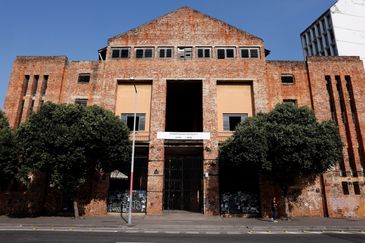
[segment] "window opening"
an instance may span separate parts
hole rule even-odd
[[[89,83],[90,79],[90,73],[80,73],[78,77],[78,83]]]
[[[336,124],[338,123],[337,118],[335,104],[334,100],[333,91],[332,85],[331,78],[330,76],[325,76],[327,92],[328,92],[329,100],[330,104],[330,108],[332,120],[336,122]]]
[[[34,78],[32,90],[32,96],[35,96],[36,95],[37,87],[38,87],[39,75],[35,75]]]
[[[283,103],[287,103],[291,104],[295,106],[297,106],[297,100],[295,99],[285,99],[284,98]]]
[[[361,190],[360,187],[359,182],[353,182],[354,191],[355,195],[360,195],[361,194]]]
[[[24,85],[23,89],[24,87],[23,91],[23,95],[26,96],[27,91],[29,83],[30,77],[30,75],[25,75],[24,81]]]
[[[112,48],[112,59],[121,59],[130,58],[130,48]]]
[[[342,182],[342,186],[343,194],[345,195],[349,195],[349,191],[348,184],[347,182]]]
[[[178,47],[177,54],[178,54],[178,58],[181,59],[192,59],[192,48],[190,47]]]
[[[81,98],[77,98],[76,100],[75,98],[75,104],[80,105],[87,106],[88,99]]]
[[[217,58],[219,59],[234,58],[235,56],[235,48],[218,48],[217,51]]]
[[[159,48],[159,58],[172,58],[172,52],[173,48]]]
[[[130,131],[133,131],[134,119],[134,113],[122,113],[121,115],[121,119],[128,127]],[[136,131],[144,131],[145,129],[145,113],[136,113]]]
[[[197,51],[197,57],[200,58],[210,58],[211,56],[211,49],[209,48],[198,48]]]
[[[153,58],[153,48],[136,48],[135,51],[135,57],[138,58]]]
[[[281,80],[282,84],[294,84],[294,76],[291,74],[282,74],[281,76]]]
[[[247,113],[240,113],[232,114],[224,113],[223,116],[223,127],[224,131],[233,131],[235,130],[237,125],[247,119],[248,115]]]
[[[24,106],[25,101],[23,99],[19,108],[19,115],[17,125],[18,127],[20,125],[22,118]]]
[[[30,116],[33,112],[35,100],[32,99],[30,109],[29,107],[29,111],[28,116]]]
[[[240,48],[241,56],[241,58],[248,59],[258,59],[259,57],[259,48]]]
[[[44,96],[46,95],[47,88],[48,84],[48,80],[49,76],[48,75],[44,75],[42,84],[42,88],[41,95]]]

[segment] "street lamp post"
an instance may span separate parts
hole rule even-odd
[[[129,205],[128,222],[128,226],[132,224],[132,207],[133,187],[133,181],[134,169],[134,165],[135,145],[135,141],[136,123],[136,119],[137,99],[137,89],[133,77],[129,78],[133,81],[134,89],[135,89],[134,100],[134,115],[133,126],[132,145],[131,165],[130,182],[130,186]]]

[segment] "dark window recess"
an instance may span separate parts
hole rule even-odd
[[[162,58],[172,58],[172,48],[160,48],[159,51],[159,57]]]
[[[34,105],[35,101],[33,99],[31,102],[31,107],[30,105],[28,116],[29,116],[33,113],[34,107]]]
[[[356,133],[357,140],[359,145],[358,147],[358,151],[361,163],[364,168],[365,166],[365,154],[362,136],[358,118],[357,114],[357,110],[353,90],[351,78],[349,75],[346,75],[345,77],[347,90],[348,90],[350,106],[353,121],[355,125]]]
[[[20,125],[22,118],[24,106],[25,101],[23,99],[19,108],[19,113],[17,125],[18,127]]]
[[[39,75],[35,75],[34,78],[32,89],[32,96],[35,96],[36,94],[37,89],[38,87]]]
[[[331,81],[331,77],[329,76],[325,76],[326,84],[326,86],[329,98],[331,115],[332,120],[336,122],[336,124],[338,123],[337,118],[334,99],[333,92],[333,90]]]
[[[250,57],[249,53],[249,50],[247,49],[241,49],[241,58],[249,58]]]
[[[346,114],[347,114],[344,96],[342,87],[341,83],[341,79],[340,76],[336,75],[335,77],[337,90],[338,92],[340,104],[341,114],[342,120],[344,124],[346,132],[346,137],[348,144],[347,148],[348,152],[349,164],[350,164],[351,172],[352,176],[356,177],[357,175],[356,165],[355,160],[353,147],[351,138],[350,134],[350,130],[347,119]]]
[[[41,108],[44,104],[44,100],[41,100],[40,102],[40,106]]]
[[[166,105],[166,122],[165,131],[178,132],[203,132],[203,121],[202,116],[203,112],[202,105],[202,84],[201,80],[167,80]],[[184,102],[180,101],[184,100]]]
[[[295,106],[297,106],[297,100],[295,99],[285,99],[284,98],[283,103],[289,103]]]
[[[197,50],[197,54],[198,58],[210,58],[211,56],[211,49],[209,48],[198,48]]]
[[[130,48],[112,48],[112,59],[129,58],[130,56]]]
[[[28,87],[30,78],[30,75],[25,75],[24,81],[23,92],[24,97],[25,96],[27,92]]]
[[[217,49],[217,58],[219,59],[234,58],[235,56],[235,49],[233,48],[221,48]]]
[[[343,92],[341,85],[341,80],[340,76],[335,76],[336,84],[336,86],[338,93],[340,101],[341,115],[343,123],[345,124],[347,123],[346,114],[346,108],[344,99]]]
[[[250,59],[248,58],[254,59],[258,59],[259,57],[259,48],[242,48],[240,49],[241,53],[241,58]]]
[[[354,191],[355,195],[360,195],[361,194],[361,190],[360,187],[359,182],[353,182]]]
[[[345,78],[346,86],[349,97],[350,109],[352,114],[352,118],[355,123],[356,123],[356,109],[354,97],[352,88],[351,77],[347,75]]]
[[[250,50],[251,58],[259,58],[259,53],[258,49],[252,49]]]
[[[48,85],[48,80],[49,76],[48,75],[44,75],[43,78],[41,93],[42,96],[45,96],[46,94],[47,89]]]
[[[347,182],[342,182],[342,186],[343,194],[345,195],[349,195],[349,191],[348,184]]]
[[[115,49],[113,50],[112,51],[112,58],[119,58],[120,56],[120,50],[119,49]]]
[[[290,74],[282,74],[281,76],[281,80],[282,84],[294,84],[294,76]]]
[[[190,47],[178,47],[177,54],[178,58],[181,59],[192,59],[192,48]]]
[[[136,48],[135,55],[136,58],[152,58],[153,56],[153,48]]]
[[[134,119],[134,113],[122,113],[121,115],[121,119],[128,127],[130,131],[133,131]],[[136,113],[136,131],[144,131],[145,129],[145,113]]]
[[[76,99],[75,100],[75,104],[80,105],[87,106],[88,99],[78,98]]]
[[[247,119],[247,113],[240,113],[236,114],[223,114],[223,130],[226,131],[233,131],[235,130],[237,125],[241,122]]]
[[[78,83],[89,83],[90,79],[90,73],[80,73],[78,77]]]

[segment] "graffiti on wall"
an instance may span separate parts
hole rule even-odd
[[[239,191],[237,192],[229,192],[221,194],[221,213],[224,214],[259,214],[259,204],[258,195],[253,193],[247,192],[243,192]]]
[[[124,213],[129,212],[129,191],[122,192],[116,191],[114,192],[109,193],[107,211],[110,212],[116,212],[120,213],[122,212]],[[147,196],[146,191],[142,190],[135,190],[134,192],[133,190],[132,201],[132,212],[137,213],[145,213],[146,209],[146,198]]]

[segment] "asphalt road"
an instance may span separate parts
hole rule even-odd
[[[314,243],[318,242],[322,243],[327,242],[335,243],[340,242],[365,242],[365,234],[352,234],[348,233],[342,234],[254,234],[232,235],[196,234],[167,234],[153,233],[155,234],[139,233],[133,233],[111,232],[106,233],[86,232],[55,232],[33,231],[0,231],[0,242],[3,243],[9,242],[13,243],[44,242],[50,243],[57,242],[86,242],[90,243],[97,242],[119,243],[152,242],[171,242],[175,243],[186,242],[207,242],[211,243],[216,242],[271,242],[293,242],[297,243],[302,242],[307,242]]]

